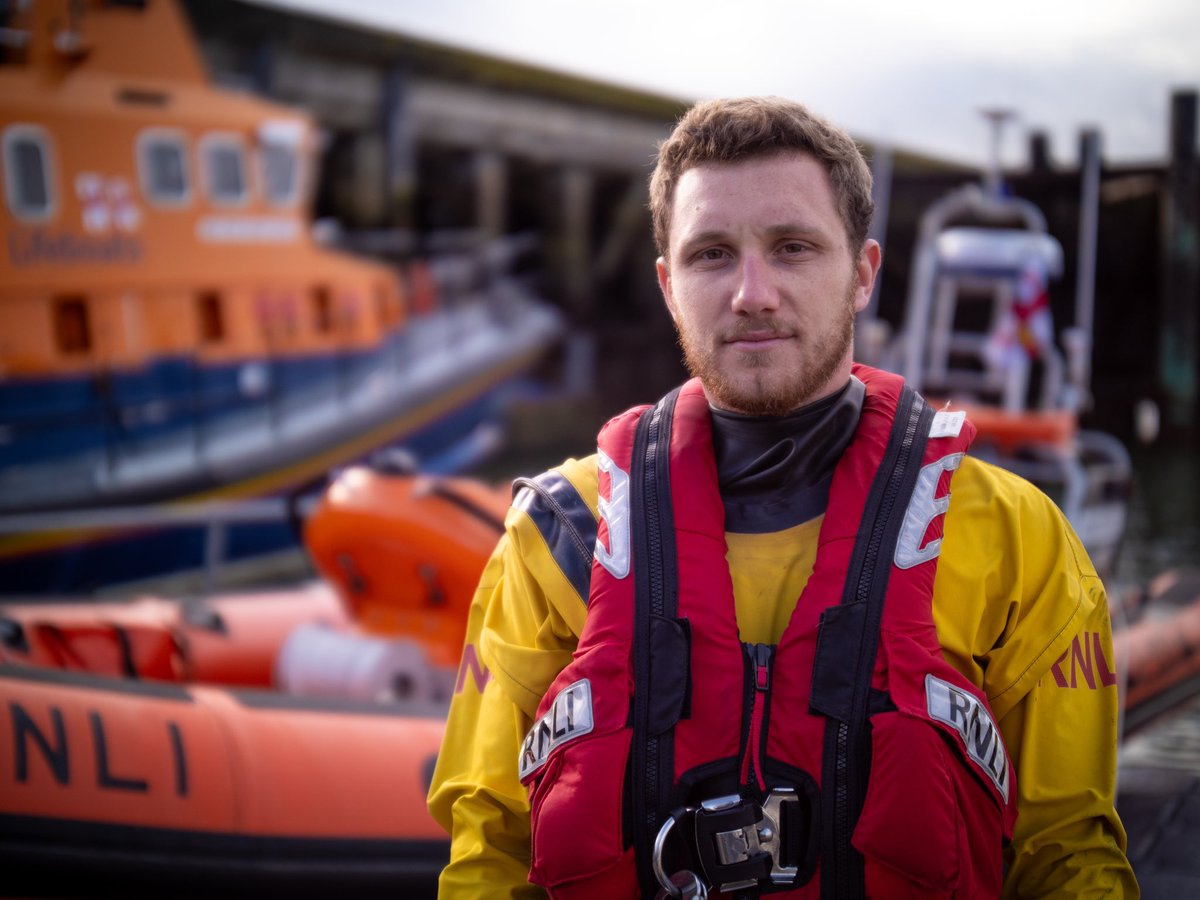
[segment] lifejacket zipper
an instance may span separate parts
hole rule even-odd
[[[656,489],[645,490],[645,502],[649,586],[649,612],[651,616],[661,616],[664,604],[658,495]],[[657,827],[657,810],[659,790],[658,754],[658,736],[646,735],[646,772],[644,780],[644,806],[646,834],[654,834]],[[648,428],[647,451],[645,455],[647,483],[657,488],[658,484],[657,461],[661,407],[655,407]]]
[[[742,784],[748,788],[755,788],[765,793],[766,787],[762,774],[765,745],[766,715],[771,685],[771,663],[774,648],[770,645],[759,643],[743,645],[749,657],[751,679],[748,692],[750,708],[745,755],[742,768]]]

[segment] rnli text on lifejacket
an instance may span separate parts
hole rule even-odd
[[[594,726],[590,681],[586,678],[573,683],[559,692],[548,711],[532,726],[525,739],[520,754],[519,777],[524,779],[542,766],[554,749],[569,741],[591,732]]]
[[[995,785],[1007,803],[1009,792],[1009,767],[1000,732],[987,710],[976,697],[929,673],[925,678],[927,706],[930,716],[954,728],[961,738],[968,756]]]

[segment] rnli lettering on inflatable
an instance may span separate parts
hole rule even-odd
[[[98,789],[138,793],[165,791],[181,798],[189,796],[188,759],[180,723],[167,718],[158,723],[163,728],[155,741],[153,727],[142,730],[138,736],[146,740],[128,754],[130,748],[113,743],[112,726],[101,711],[90,709],[83,718],[73,709],[68,717],[61,705],[52,703],[39,707],[10,700],[9,710],[14,781],[25,784],[34,783],[47,777],[57,785],[69,787],[86,778]]]
[[[32,779],[31,770],[48,774],[57,784],[70,787],[72,783],[71,759],[77,762],[73,775],[77,780],[85,769],[98,787],[114,791],[150,792],[151,788],[151,772],[165,777],[154,785],[155,790],[166,790],[178,797],[188,797],[187,756],[179,722],[166,720],[157,746],[151,746],[152,756],[161,756],[160,760],[147,766],[140,760],[127,764],[138,764],[138,771],[118,772],[121,762],[110,746],[110,725],[106,725],[103,714],[89,709],[86,732],[74,727],[74,734],[68,731],[61,707],[51,704],[45,709],[29,709],[16,701],[7,705],[11,715],[13,758],[13,779],[27,785]]]

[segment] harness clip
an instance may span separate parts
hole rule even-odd
[[[726,893],[762,885],[791,885],[798,876],[798,852],[790,846],[801,836],[785,834],[786,806],[800,801],[796,791],[790,788],[773,788],[761,805],[734,795],[703,801],[699,807],[687,807],[678,811],[665,821],[655,841],[652,865],[656,878],[670,897],[679,897],[680,882],[667,878],[661,858],[667,837],[674,826],[689,824],[693,841],[689,849],[703,878],[685,870],[675,877],[691,875],[700,883]]]

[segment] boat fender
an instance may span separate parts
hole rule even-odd
[[[276,660],[276,683],[283,692],[298,696],[336,698],[383,702],[448,703],[453,684],[453,670],[442,671],[431,665],[424,650],[415,640],[367,635],[314,623],[297,626],[285,641]]]

